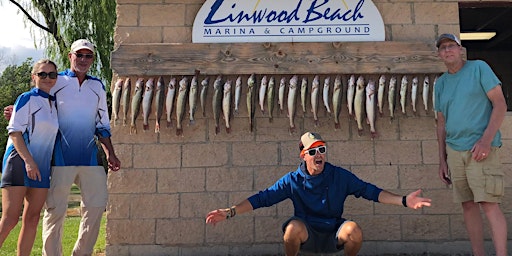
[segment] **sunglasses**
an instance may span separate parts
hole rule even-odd
[[[75,54],[77,58],[82,58],[91,59],[95,56],[92,54],[86,54],[78,53],[74,52],[76,53],[72,53]]]
[[[306,153],[310,155],[311,156],[315,156],[317,151],[318,152],[321,154],[325,154],[326,152],[326,148],[325,146],[321,146],[319,147],[307,150]]]
[[[58,75],[56,72],[48,72],[50,73],[44,72],[40,72],[35,74],[37,75],[37,76],[42,79],[46,79],[48,77],[51,79],[56,79]]]

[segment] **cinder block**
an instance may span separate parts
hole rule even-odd
[[[425,241],[432,240],[449,239],[449,215],[406,215],[402,217],[402,240],[421,240]]]
[[[194,245],[205,240],[204,231],[205,227],[205,223],[204,218],[200,219],[158,219],[156,227],[156,244],[173,245]]]
[[[411,24],[413,19],[412,12],[412,3],[395,3],[397,2],[391,3],[377,3],[374,1],[382,17],[385,24]]]
[[[130,216],[130,204],[132,196],[133,195],[123,194],[110,194],[109,197],[109,202],[107,206],[107,218],[110,219],[128,219]]]
[[[126,169],[121,170],[116,172],[110,172],[108,180],[108,188],[110,193],[127,193],[131,194],[138,193],[156,193],[156,170]]]
[[[254,242],[259,243],[282,242],[283,232],[281,228],[283,223],[290,217],[288,216],[284,217],[262,217],[255,219],[254,226],[255,224],[255,233]]]
[[[163,38],[162,35],[162,29],[159,27],[117,27],[115,33],[114,40],[119,43],[127,44],[134,43],[154,43],[156,42],[161,43]]]
[[[107,235],[106,240],[107,244],[115,245],[116,244],[129,244],[133,245],[138,244],[155,244],[155,228],[156,220],[150,219],[145,220],[137,219],[131,219],[129,220],[110,220],[107,222],[106,231]]]
[[[152,144],[146,145],[134,145],[134,168],[175,168],[181,166],[181,160],[186,158],[185,155],[187,152],[183,149],[183,157],[180,153],[180,145],[162,144]]]
[[[208,212],[221,208],[227,208],[232,205],[229,205],[228,197],[228,193],[218,192],[205,192],[203,193],[181,193],[180,198],[180,218],[204,218]]]
[[[361,216],[355,216],[352,220],[356,222],[361,227],[365,241],[380,240],[392,241],[401,240],[401,231],[400,216],[398,215],[382,216],[366,215]]]
[[[457,24],[459,23],[458,8],[458,2],[419,2],[413,4],[415,18],[414,19],[414,24],[429,24],[438,23]]]
[[[131,218],[136,219],[154,219],[171,218],[175,218],[179,217],[179,194],[138,194],[140,195],[133,196],[130,208],[130,214]]]
[[[140,13],[139,22],[140,26],[147,27],[177,26],[185,26],[185,4],[155,4],[151,5],[140,5]]]
[[[421,164],[422,161],[421,156],[421,141],[375,141],[375,162],[380,165],[384,165],[387,164],[391,165],[398,164]]]
[[[253,179],[253,170],[249,168],[239,167],[235,167],[231,168],[208,168],[206,174],[206,187],[207,191],[252,191]]]
[[[269,143],[263,142],[249,143],[243,142],[241,143],[236,143],[232,145],[232,156],[233,165],[238,166],[254,166],[269,165],[273,165],[277,164],[278,148],[277,143]]]
[[[172,169],[161,169],[157,170],[157,189],[158,193],[167,193],[190,192],[205,192],[205,174],[206,170],[203,168],[174,168]]]
[[[438,165],[401,165],[399,169],[400,188],[409,190],[424,189],[441,189],[445,187],[444,183],[439,179],[438,172]]]
[[[137,26],[138,25],[137,20],[138,15],[139,5],[127,4],[118,4],[116,10],[117,17],[116,22],[116,26],[121,27],[133,26]]]

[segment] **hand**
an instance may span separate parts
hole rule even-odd
[[[452,182],[450,178],[449,170],[446,162],[439,164],[439,176],[442,182],[446,184],[447,186],[452,184]]]
[[[431,199],[427,198],[419,197],[417,196],[422,193],[421,189],[418,190],[411,193],[406,196],[406,202],[408,207],[411,208],[416,209],[421,208],[424,206],[431,206]]]
[[[108,165],[108,169],[113,171],[115,172],[119,170],[121,166],[121,162],[120,161],[117,157],[117,156],[113,154],[114,155],[112,155],[108,157],[107,158]]]
[[[491,151],[491,147],[490,143],[486,143],[481,140],[479,140],[473,147],[471,150],[472,154],[472,158],[477,161],[482,161],[486,159]]]
[[[30,179],[40,181],[42,180],[40,172],[37,165],[34,161],[33,163],[25,163],[26,173],[27,171],[27,177]]]
[[[10,120],[13,110],[13,105],[9,105],[9,106],[4,107],[4,117],[6,120]]]
[[[218,209],[208,213],[206,217],[206,224],[211,224],[215,226],[217,223],[222,221],[226,220],[229,209]]]

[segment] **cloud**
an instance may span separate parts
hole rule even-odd
[[[44,57],[44,53],[43,50],[33,49],[35,48],[30,48],[22,46],[18,46],[10,47],[0,46],[0,72],[2,72],[7,66],[17,64],[15,65],[19,65],[24,62],[27,58],[31,57],[34,62]]]

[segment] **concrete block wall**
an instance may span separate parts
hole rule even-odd
[[[399,194],[405,194],[419,188],[423,189],[423,195],[433,199],[433,206],[416,211],[395,206],[384,205],[350,197],[345,204],[345,217],[356,221],[362,226],[365,238],[361,254],[368,255],[402,253],[411,254],[434,253],[445,254],[470,252],[460,207],[452,202],[450,189],[445,187],[438,178],[438,156],[433,114],[421,112],[412,116],[411,106],[407,107],[407,116],[395,111],[397,117],[390,123],[388,113],[377,119],[378,139],[370,140],[366,126],[362,137],[357,136],[357,126],[349,116],[344,104],[341,116],[341,129],[334,130],[333,119],[321,110],[319,127],[315,126],[309,112],[303,118],[299,113],[295,119],[297,131],[290,135],[286,113],[277,113],[272,124],[257,110],[254,131],[249,132],[246,107],[231,121],[232,131],[229,135],[223,130],[217,135],[214,131],[214,122],[211,114],[211,104],[207,104],[207,117],[197,113],[195,125],[185,124],[183,137],[175,135],[175,128],[163,129],[158,135],[152,131],[154,120],[150,120],[150,130],[142,133],[140,117],[137,123],[140,131],[135,135],[129,133],[129,127],[120,125],[113,127],[113,140],[116,151],[122,161],[123,169],[116,173],[110,173],[108,182],[110,194],[107,216],[107,255],[283,255],[280,226],[293,212],[291,202],[286,202],[239,216],[213,227],[205,225],[205,215],[211,210],[230,206],[271,185],[285,173],[295,170],[299,162],[297,141],[304,131],[318,131],[328,142],[328,161],[351,170],[362,179]],[[115,38],[116,45],[128,43],[191,43],[191,28],[195,14],[205,0],[117,0],[118,17]],[[384,20],[387,41],[420,41],[431,42],[442,32],[459,33],[457,1],[375,0]],[[502,127],[504,142],[501,152],[506,173],[507,195],[502,206],[508,220],[509,233],[512,234],[512,158],[512,116],[508,114]],[[487,246],[492,247],[488,229],[486,231]],[[211,103],[211,91],[207,102]]]

